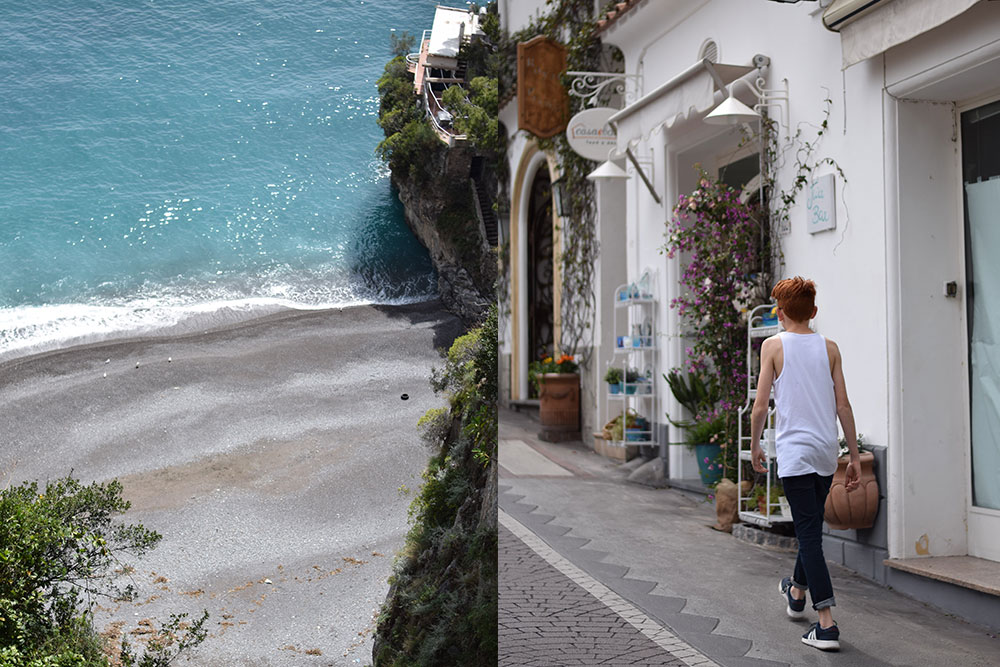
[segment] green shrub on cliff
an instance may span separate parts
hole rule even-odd
[[[130,507],[122,497],[122,485],[116,481],[85,486],[71,476],[47,483],[43,490],[34,482],[0,490],[0,667],[85,667],[109,665],[105,646],[92,627],[92,608],[99,596],[123,601],[134,597],[133,587],[115,584],[121,555],[140,556],[154,547],[162,537],[139,524],[123,525],[113,521]],[[176,654],[168,645],[122,665],[154,666],[168,663]],[[192,631],[182,631],[172,649],[192,646],[204,639],[201,629],[207,614]]]
[[[377,83],[380,98],[379,123],[386,137],[378,146],[376,150],[379,156],[387,162],[397,177],[410,178],[419,182],[425,181],[429,173],[427,166],[434,156],[444,150],[444,146],[427,120],[423,110],[419,107],[412,75],[408,72],[404,58],[398,55],[387,63],[383,74]]]
[[[496,154],[499,149],[498,94],[497,78],[481,76],[471,80],[468,91],[457,85],[450,86],[442,96],[442,103],[453,115],[455,129],[466,136],[476,149],[489,154]]]
[[[444,146],[425,118],[408,121],[399,131],[389,136],[378,145],[377,150],[380,157],[387,161],[394,174],[423,183],[429,178],[428,163],[437,152],[444,150]]]
[[[487,501],[487,484],[495,483],[496,419],[497,312],[494,306],[483,326],[456,340],[448,354],[444,368],[433,373],[432,386],[449,397],[448,429],[442,428],[440,411],[433,413],[424,423],[434,423],[437,434],[446,433],[424,473],[424,483],[410,510],[412,526],[392,577],[390,593],[379,617],[373,656],[376,667],[437,665],[490,666],[497,664],[497,535],[495,501]]]

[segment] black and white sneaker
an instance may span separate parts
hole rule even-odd
[[[798,620],[806,617],[805,611],[806,599],[797,600],[790,595],[790,590],[792,586],[790,577],[785,577],[779,583],[779,591],[786,602],[786,613],[790,618]]]
[[[802,642],[807,645],[826,651],[837,651],[840,649],[839,636],[839,629],[835,624],[829,628],[821,628],[819,622],[813,624],[808,632],[803,635]]]

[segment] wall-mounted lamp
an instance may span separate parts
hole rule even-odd
[[[607,179],[611,180],[618,179],[626,179],[630,177],[625,170],[617,166],[610,158],[586,176],[590,180]]]
[[[717,107],[704,118],[705,123],[717,125],[737,125],[761,119],[761,109],[772,107],[777,107],[779,111],[779,122],[784,129],[787,137],[789,133],[789,121],[788,116],[789,92],[787,79],[783,79],[784,87],[779,89],[767,89],[763,87],[765,82],[762,77],[758,77],[755,82],[751,83],[744,79],[737,79],[730,84],[728,97]],[[735,85],[741,82],[749,88],[758,101],[752,109],[735,98]]]
[[[730,92],[729,96],[703,119],[707,124],[722,125],[736,125],[748,122],[752,122],[760,119],[762,114],[742,103]]]
[[[611,156],[614,155],[615,149],[612,148],[608,153],[608,159],[600,164],[595,170],[587,174],[587,178],[593,181],[604,178],[613,180],[617,178],[629,178],[628,173],[613,162]]]

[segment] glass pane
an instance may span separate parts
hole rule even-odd
[[[1000,264],[995,260],[1000,253],[1000,124],[1000,103],[995,103],[962,114],[962,140],[967,250],[967,290],[969,333],[973,505],[1000,510]]]
[[[759,155],[755,153],[753,154],[729,163],[721,167],[719,171],[719,180],[734,188],[739,192],[759,173]]]

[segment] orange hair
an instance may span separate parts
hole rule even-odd
[[[803,279],[800,275],[796,277],[782,280],[777,283],[771,292],[771,296],[777,301],[778,307],[782,309],[787,317],[797,322],[807,321],[812,315],[815,304],[816,287],[814,281]]]

